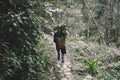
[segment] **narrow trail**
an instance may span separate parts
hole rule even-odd
[[[60,72],[62,77],[61,76],[61,80],[76,80],[74,76],[71,72],[71,69],[72,65],[70,59],[71,57],[69,53],[67,51],[67,54],[65,56],[65,62],[63,63],[60,61],[57,62],[57,66],[60,68]],[[49,40],[49,41],[52,45],[53,41],[53,36],[45,34],[44,33],[44,37]],[[54,47],[54,44],[53,45]]]

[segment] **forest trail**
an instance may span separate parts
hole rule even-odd
[[[60,68],[61,80],[79,80],[77,79],[76,78],[76,77],[71,71],[72,68],[77,67],[76,65],[77,65],[76,61],[75,63],[72,63],[73,59],[74,61],[73,56],[67,48],[67,54],[65,56],[65,61],[63,64],[61,61],[57,61],[57,64],[56,65]],[[55,48],[55,46],[53,42],[53,36],[52,35],[44,34],[44,38],[48,39],[50,44],[52,44],[53,48]],[[93,77],[90,75],[86,75],[86,77],[85,75],[83,79],[79,79],[82,80],[92,80]],[[66,43],[68,44],[72,42],[67,41]],[[80,42],[84,45],[87,45],[83,42]],[[55,58],[57,55],[58,54],[55,54]],[[51,79],[49,80],[53,80],[55,79]],[[54,53],[56,53],[55,51]]]
[[[75,76],[71,73],[71,66],[72,68],[71,60],[71,56],[67,51],[67,54],[65,56],[65,62],[63,64],[61,61],[57,61],[57,65],[60,69],[61,76],[61,80],[77,80],[73,77]],[[44,33],[44,37],[49,40],[50,43],[53,44],[54,49],[55,48],[53,42],[53,36],[45,34]],[[55,51],[55,53],[56,53],[56,52]],[[53,79],[52,78],[52,80],[53,80]]]

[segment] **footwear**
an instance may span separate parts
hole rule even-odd
[[[64,60],[62,60],[62,63],[64,63]]]

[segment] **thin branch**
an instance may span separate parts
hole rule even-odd
[[[89,12],[93,21],[97,27],[98,24],[94,18],[91,11],[89,10]],[[83,0],[87,8],[89,9],[87,2],[86,0]]]
[[[99,25],[96,20],[95,20],[91,11],[90,10],[87,12],[91,14],[90,15],[96,27],[100,26]],[[89,9],[87,2],[86,0],[83,0],[87,8]],[[101,34],[102,32],[98,30],[98,31],[100,35],[101,38],[102,36]]]

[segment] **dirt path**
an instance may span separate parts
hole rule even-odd
[[[61,80],[75,80],[74,76],[71,72],[71,67],[72,67],[70,59],[70,56],[68,52],[65,57],[65,62],[64,63],[58,62],[57,66],[58,65],[60,67],[62,76]]]
[[[65,56],[65,62],[63,63],[60,61],[57,62],[57,66],[60,68],[60,72],[62,77],[61,76],[61,80],[75,80],[74,76],[71,72],[71,69],[72,65],[70,59],[71,58],[69,53],[68,52]],[[44,33],[44,37],[49,40],[52,45],[53,42],[53,36],[45,34]],[[54,44],[53,45],[54,47]]]

